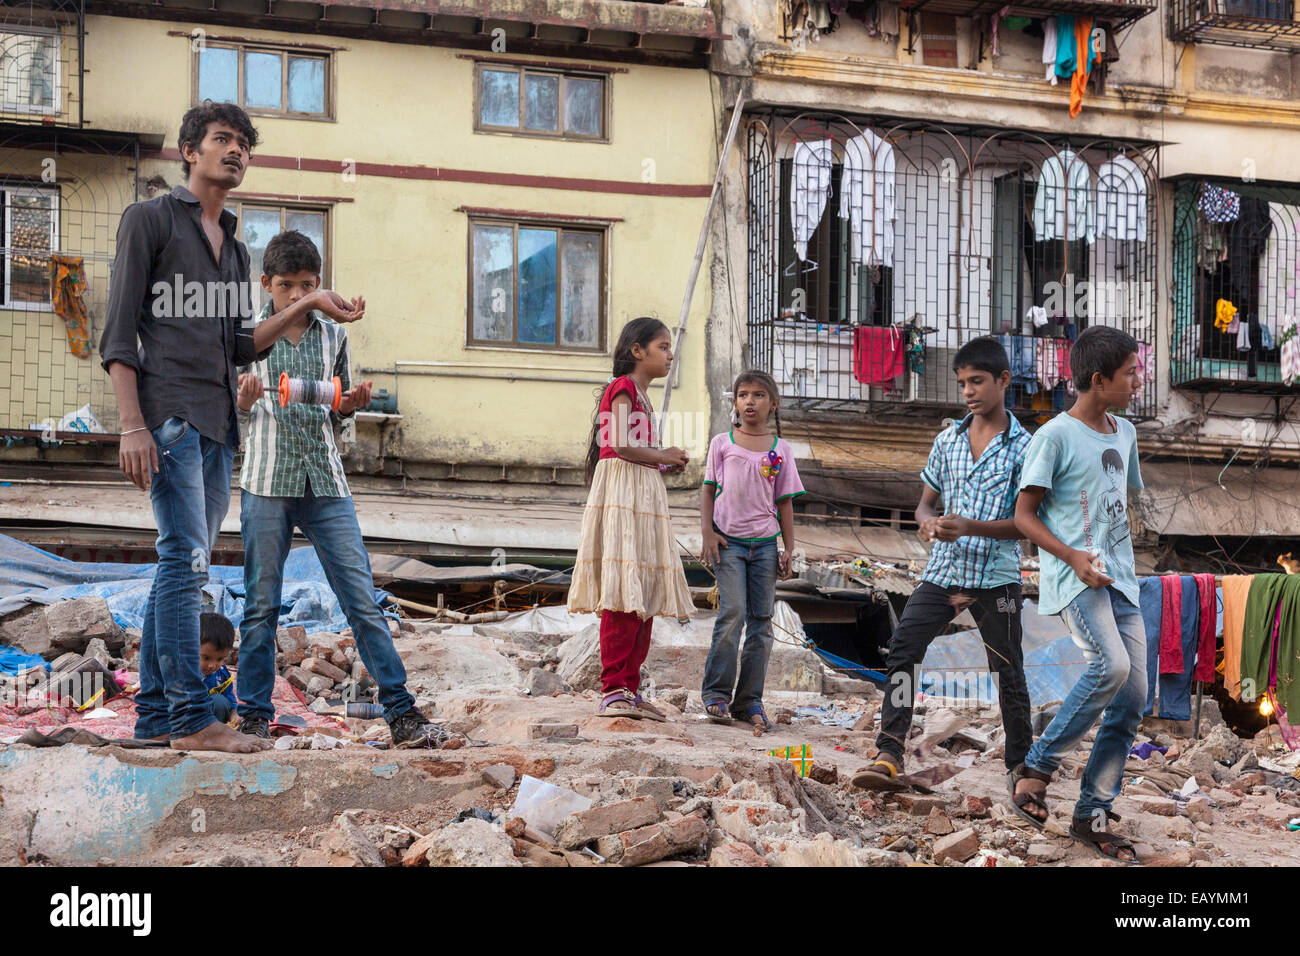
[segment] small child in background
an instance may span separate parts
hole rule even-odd
[[[199,622],[200,642],[200,666],[205,686],[208,690],[214,716],[222,723],[228,723],[235,710],[237,702],[234,690],[234,677],[225,664],[234,644],[235,628],[224,615],[213,612],[202,612]]]
[[[774,379],[764,371],[743,371],[733,385],[733,429],[711,439],[701,497],[702,560],[714,568],[720,599],[701,693],[707,714],[715,721],[744,720],[752,724],[757,736],[773,726],[763,707],[762,696],[772,639],[772,619],[776,580],[790,578],[793,547],[793,498],[804,494],[790,446],[779,435],[779,394]],[[737,678],[737,658],[742,626],[745,634]],[[777,435],[769,431],[769,420],[775,416]],[[781,537],[784,550],[778,556],[777,537]]]
[[[660,449],[648,392],[652,380],[669,375],[672,359],[670,330],[656,318],[639,317],[626,324],[614,349],[613,380],[604,388],[593,423],[586,465],[586,478],[590,491],[583,515],[577,559],[568,596],[568,610],[577,613],[599,613],[602,700],[597,714],[663,720],[668,718],[639,695],[640,670],[649,650],[654,617],[662,615],[684,620],[695,610],[670,526],[667,493],[661,471],[680,471],[689,458],[681,448]]]

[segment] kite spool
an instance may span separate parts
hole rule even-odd
[[[343,395],[340,378],[336,376],[330,381],[316,381],[292,378],[282,371],[279,381],[279,400],[282,408],[291,402],[297,403],[327,406],[335,411],[339,409]]]

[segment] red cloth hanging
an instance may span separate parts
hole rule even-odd
[[[1200,628],[1196,668],[1193,676],[1196,681],[1215,682],[1215,663],[1217,611],[1217,595],[1214,574],[1201,573],[1194,576],[1197,585],[1200,604],[1199,620]]]
[[[891,327],[857,327],[854,332],[853,355],[853,372],[856,380],[870,386],[878,386],[886,390],[893,389],[895,379],[903,373],[905,352],[903,337],[898,329]]]
[[[1181,627],[1182,613],[1182,584],[1180,576],[1176,574],[1161,575],[1162,595],[1162,609],[1159,654],[1159,674],[1182,674],[1184,670]]]

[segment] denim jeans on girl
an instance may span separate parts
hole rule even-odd
[[[1097,719],[1105,711],[1080,783],[1080,796],[1073,813],[1077,817],[1093,817],[1097,811],[1108,811],[1121,786],[1124,766],[1144,710],[1147,687],[1145,631],[1140,609],[1114,588],[1086,589],[1060,612],[1076,645],[1081,649],[1088,666],[1040,738],[1032,745],[1024,763],[1045,774],[1057,770],[1063,757],[1074,750]]]
[[[723,535],[727,547],[720,548],[715,573],[719,595],[719,608],[706,665],[702,694],[705,704],[715,700],[729,701],[733,714],[743,714],[746,707],[761,704],[766,671],[772,643],[772,616],[778,565],[778,553],[776,540],[750,542]],[[737,661],[742,625],[745,632],[744,644],[739,656],[739,675],[737,679]]]
[[[302,497],[267,497],[241,492],[241,529],[245,550],[245,605],[236,685],[240,716],[273,719],[272,691],[275,679],[276,636],[281,608],[283,575],[295,525],[300,528],[312,545],[353,632],[359,656],[378,688],[385,719],[391,722],[414,706],[414,699],[406,688],[406,673],[385,619],[376,602],[371,568],[351,497],[316,497],[308,484]]]
[[[140,660],[140,689],[135,698],[137,718],[133,735],[140,739],[169,735],[173,739],[194,734],[216,720],[200,667],[199,622],[202,586],[207,582],[209,558],[229,503],[233,448],[203,436],[185,420],[173,416],[151,431],[159,451],[159,470],[152,478],[150,497],[159,534],[156,544],[158,564],[143,620]]]

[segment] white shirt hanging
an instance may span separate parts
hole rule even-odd
[[[1045,78],[1053,85],[1058,85],[1058,79],[1055,72],[1058,39],[1057,32],[1057,18],[1049,15],[1044,22],[1044,40],[1042,54],[1042,61],[1045,66]]]
[[[846,141],[840,193],[839,217],[850,221],[850,261],[860,264],[892,266],[894,248],[895,192],[895,159],[893,147],[871,130],[865,130],[863,134]]]
[[[1071,150],[1066,149],[1048,159],[1041,165],[1033,210],[1034,237],[1039,241],[1063,239],[1068,241],[1086,238],[1090,244],[1095,240],[1094,229],[1091,176],[1088,164]]]
[[[801,261],[806,261],[808,243],[822,217],[827,201],[832,169],[832,144],[830,138],[808,142],[798,141],[795,146],[793,157],[791,200],[792,229],[796,253]]]
[[[1096,199],[1096,234],[1101,237],[1145,242],[1147,237],[1147,182],[1139,167],[1123,154],[1118,154],[1098,168]]]

